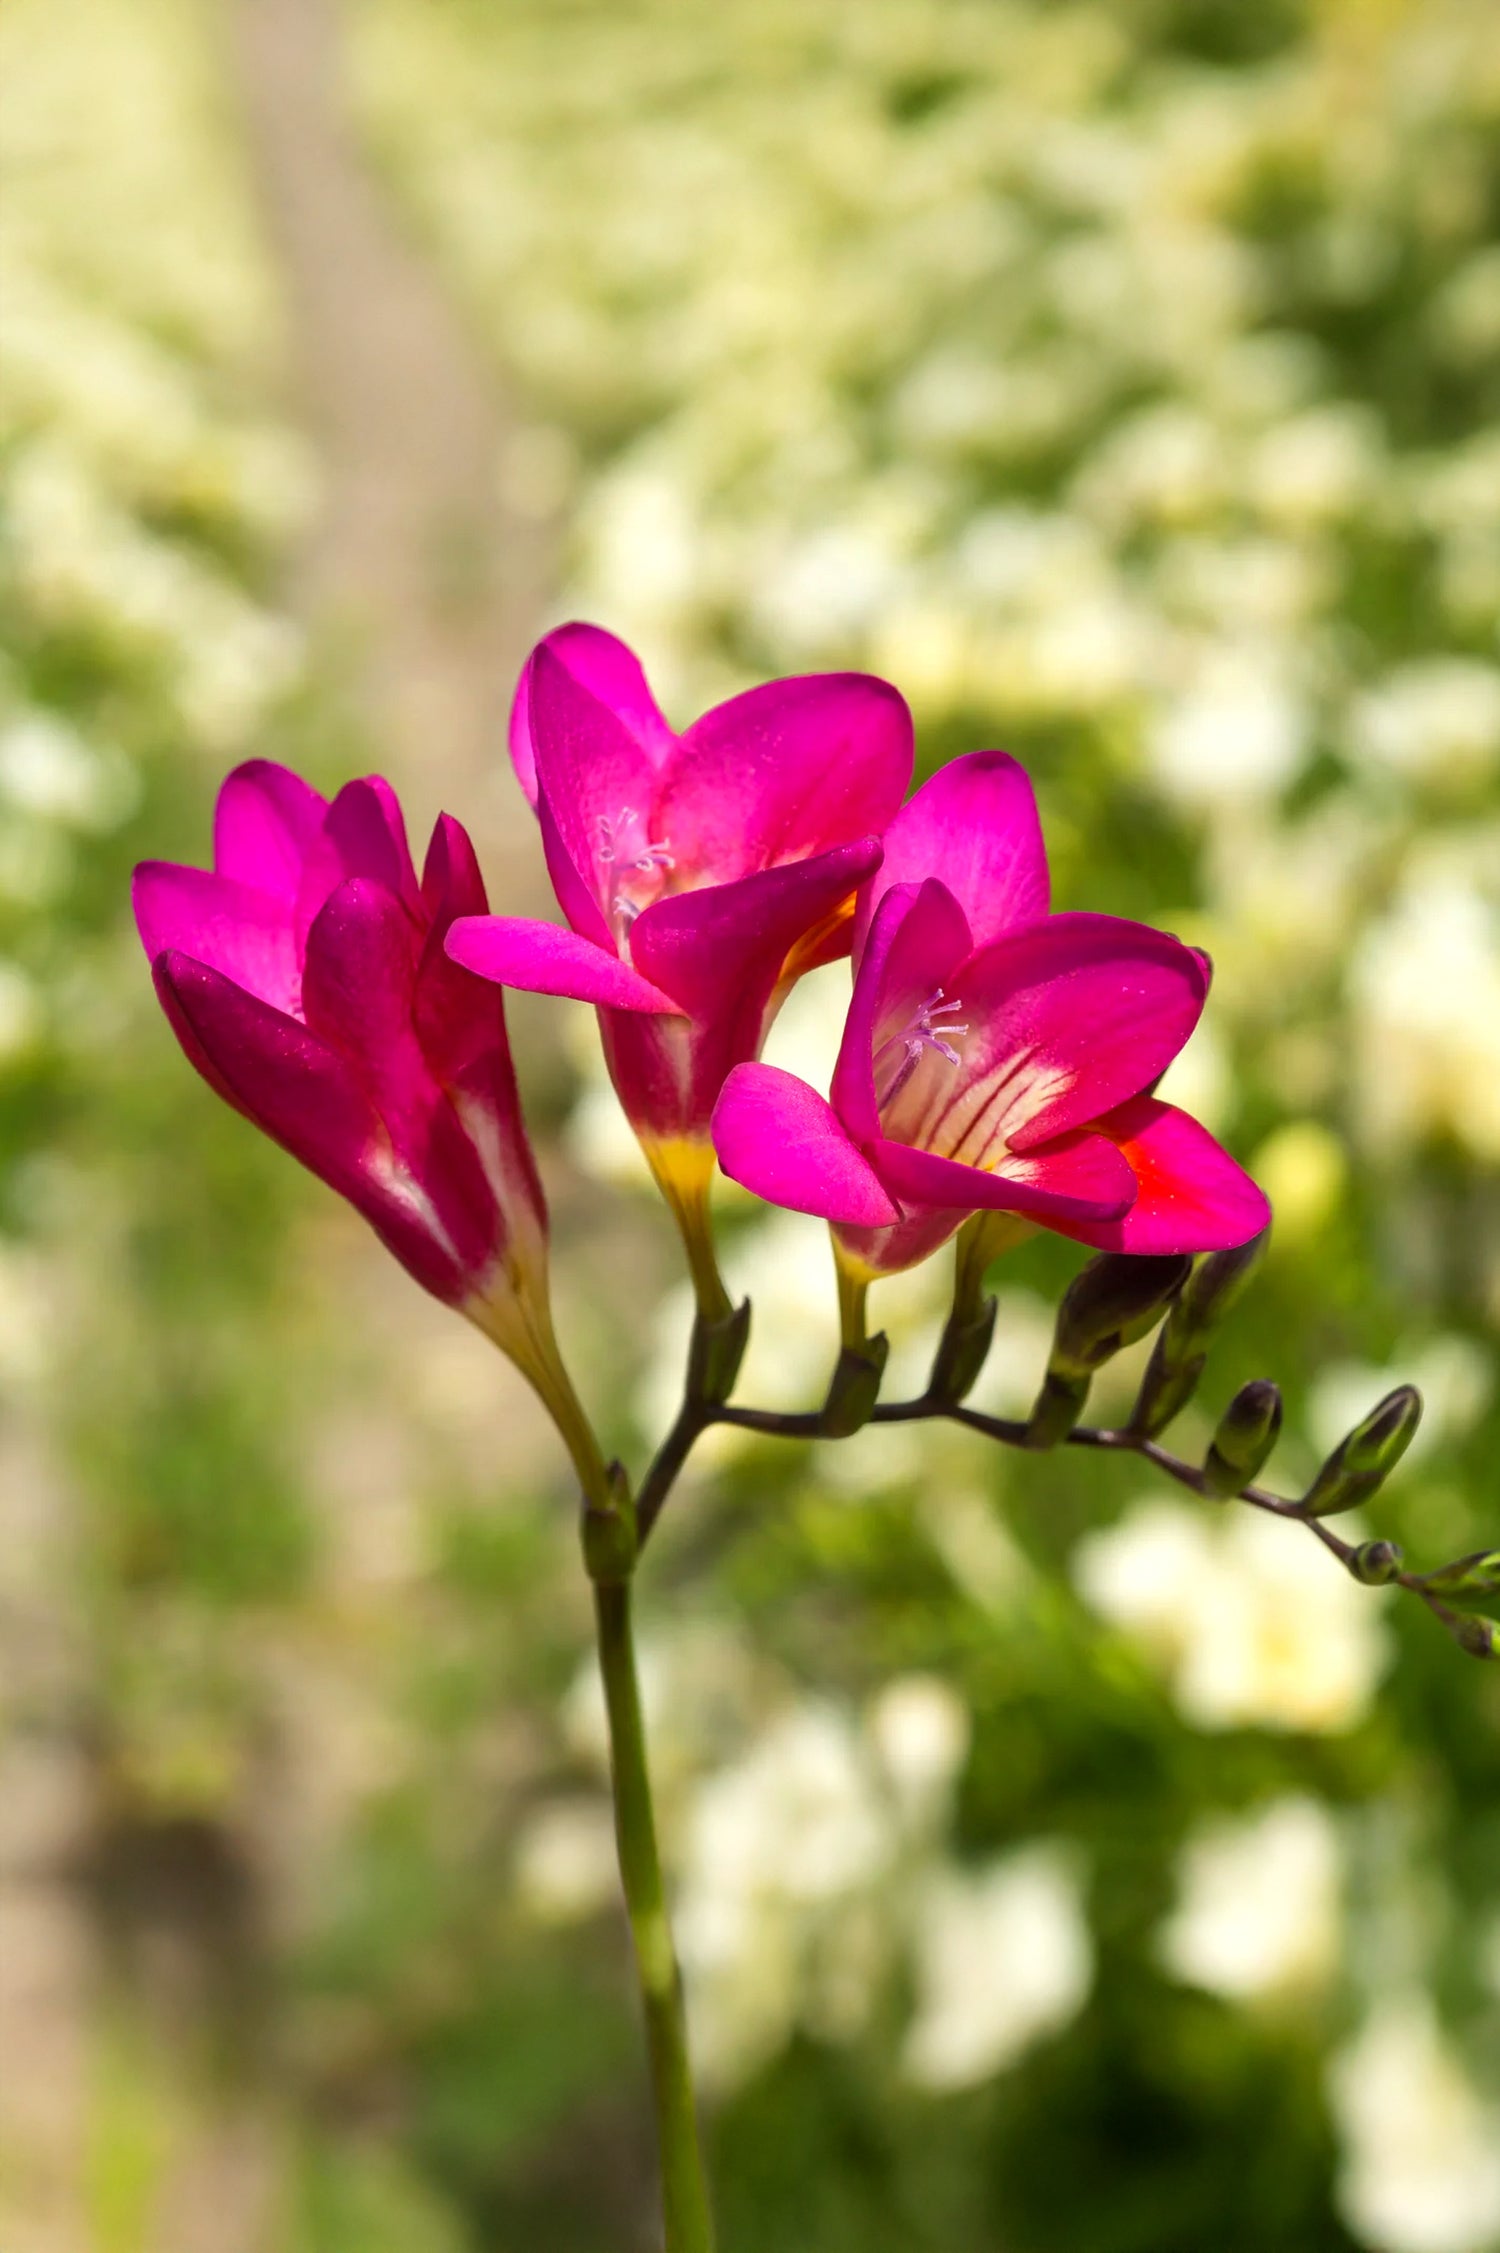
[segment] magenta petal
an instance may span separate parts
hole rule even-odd
[[[1032,785],[1026,772],[1010,754],[991,750],[964,755],[937,771],[899,812],[885,833],[885,860],[859,904],[854,939],[857,960],[877,904],[889,887],[939,876],[964,910],[977,947],[1048,913],[1050,890],[1046,853]]]
[[[1258,1234],[1270,1223],[1271,1209],[1263,1192],[1202,1126],[1183,1111],[1149,1096],[1140,1096],[1096,1122],[1099,1132],[1110,1137],[1134,1171],[1138,1194],[1129,1212],[1116,1222],[1072,1228],[1063,1231],[1099,1248],[1141,1254],[1193,1253],[1237,1246]]]
[[[403,817],[395,793],[382,777],[367,777],[350,782],[338,792],[305,862],[297,898],[297,928],[302,943],[326,900],[344,882],[358,878],[377,882],[417,917],[422,913],[420,892],[407,841]]]
[[[267,759],[248,760],[231,772],[219,790],[214,817],[214,865],[217,873],[292,902],[297,896],[303,865],[321,830],[328,808],[327,801],[294,772]]]
[[[472,842],[462,824],[444,812],[434,826],[422,872],[421,891],[424,908],[435,924],[445,927],[456,916],[483,915],[489,907],[484,883]]]
[[[620,867],[608,857],[626,837],[629,852],[659,840],[651,819],[657,787],[655,764],[622,716],[593,694],[544,641],[533,654],[528,666],[531,740],[534,751],[538,801],[549,805],[559,838],[582,886],[604,912]]]
[[[349,1194],[381,1137],[378,1117],[345,1058],[301,1024],[274,1009],[208,965],[171,950],[157,958],[152,970],[162,1003],[191,1061],[228,1100],[342,1192]]]
[[[152,970],[162,1006],[190,1061],[217,1092],[359,1210],[423,1287],[455,1303],[465,1295],[470,1281],[422,1198],[394,1161],[387,1136],[347,1059],[293,1020],[276,1011],[202,963],[171,952],[157,958]]]
[[[420,939],[416,927],[394,895],[374,879],[360,878],[343,883],[324,904],[308,935],[303,976],[303,1009],[309,1029],[352,1059],[359,1079],[404,1154],[419,1142],[435,1089],[416,1037],[413,1003]]]
[[[535,806],[539,790],[530,706],[533,669],[540,650],[548,652],[595,699],[615,714],[657,768],[663,763],[677,740],[651,693],[639,660],[623,641],[602,629],[586,623],[569,623],[548,634],[532,654],[522,672],[510,716],[510,750],[519,781],[529,801]]]
[[[493,1058],[503,1060],[502,1083],[509,1086],[508,1050],[502,995],[493,985],[476,979],[446,954],[445,940],[456,917],[483,916],[487,906],[485,889],[471,841],[460,823],[444,814],[434,828],[423,870],[422,892],[431,920],[423,938],[415,979],[413,1016],[422,1051],[438,1080],[448,1086],[477,1069],[486,1074]]]
[[[704,1019],[728,1010],[747,1015],[762,1012],[780,978],[786,958],[801,937],[821,923],[878,865],[880,845],[872,836],[809,859],[662,899],[645,909],[631,927],[631,957],[654,983],[674,996],[685,1014]]]
[[[1001,1169],[987,1171],[885,1139],[872,1146],[871,1157],[884,1183],[901,1202],[963,1209],[1014,1211],[1055,1227],[1065,1220],[1110,1221],[1126,1212],[1136,1192],[1135,1177],[1116,1146],[1101,1133],[1079,1133],[1059,1138],[1046,1152],[1008,1158]]]
[[[913,752],[911,713],[897,690],[873,676],[850,673],[793,678],[764,684],[708,712],[685,732],[663,772],[656,829],[680,866],[711,882],[723,882],[814,855],[886,828],[909,784]]]
[[[1170,936],[1119,918],[1063,913],[1008,935],[976,953],[963,967],[955,991],[970,1032],[960,1044],[963,1060],[946,1085],[933,1070],[919,1076],[884,1114],[888,1133],[970,1163],[983,1164],[998,1146],[1020,1151],[1091,1121],[1152,1082],[1184,1045],[1201,1012],[1205,988],[1202,968],[1191,952]]]
[[[848,1138],[828,1103],[797,1077],[776,1067],[747,1062],[730,1071],[712,1116],[712,1138],[724,1173],[772,1204],[857,1226],[881,1227],[901,1217],[868,1161]]]
[[[150,960],[171,949],[211,966],[276,1009],[295,1016],[300,1009],[300,974],[289,905],[277,896],[195,868],[160,862],[139,864],[133,876],[133,908],[143,945]]]
[[[446,944],[450,958],[484,979],[519,990],[551,994],[630,1011],[677,1014],[680,1005],[612,953],[561,927],[521,918],[480,916],[458,918],[449,931]]]
[[[865,1144],[880,1135],[876,1080],[887,1086],[904,1059],[902,1034],[928,999],[937,993],[970,951],[969,929],[960,908],[941,882],[932,879],[919,885],[901,885],[884,894],[856,975],[853,995],[830,1090],[836,1111],[857,1140]]]
[[[601,907],[597,868],[587,878],[581,873],[561,830],[549,800],[543,792],[536,805],[545,863],[559,904],[572,930],[588,943],[607,952],[617,952],[617,942]]]

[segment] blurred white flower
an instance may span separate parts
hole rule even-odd
[[[903,2048],[904,2072],[917,2084],[935,2092],[973,2086],[1005,2068],[1037,2040],[1066,2026],[1085,2002],[1092,1981],[1093,1955],[1078,1871],[1066,1849],[1043,1842],[974,1871],[952,1869],[935,1875],[919,1896],[916,1941],[916,2011]]]
[[[1471,658],[1441,657],[1412,662],[1394,670],[1356,700],[1350,716],[1350,739],[1354,753],[1411,781],[1465,786],[1483,782],[1500,767],[1500,667]]]
[[[1450,1136],[1485,1161],[1500,1158],[1500,909],[1454,867],[1415,868],[1386,917],[1366,930],[1348,972],[1357,1048],[1357,1120],[1363,1136],[1380,1152],[1397,1152],[1431,1134]]]
[[[690,1807],[679,1881],[676,1920],[697,2063],[709,2082],[732,2085],[778,2048],[805,2015],[845,2036],[857,2031],[872,2000],[887,1924],[865,1913],[862,1898],[886,1876],[896,1851],[896,1836],[868,1746],[846,1716],[832,1704],[808,1701],[779,1715],[739,1762],[708,1778]]]
[[[0,731],[0,796],[21,812],[84,830],[105,830],[129,815],[138,794],[138,780],[132,767],[118,755],[104,755],[87,745],[74,729],[52,714],[35,710],[22,715]]]
[[[1293,529],[1302,529],[1355,512],[1377,487],[1385,463],[1378,418],[1366,407],[1348,402],[1318,407],[1273,426],[1258,444],[1248,469],[1251,498],[1269,519]]]
[[[514,1880],[520,1905],[540,1923],[565,1923],[588,1917],[615,1901],[619,1881],[612,1812],[608,1800],[601,1796],[551,1801],[530,1814],[517,1838],[514,1853]]]
[[[1174,1697],[1186,1720],[1202,1729],[1258,1727],[1335,1733],[1352,1728],[1364,1717],[1389,1656],[1388,1635],[1373,1591],[1359,1588],[1302,1530],[1242,1507],[1216,1518],[1173,1501],[1154,1499],[1140,1504],[1111,1529],[1085,1537],[1074,1554],[1074,1576],[1084,1597],[1101,1615],[1136,1638],[1170,1674]]]
[[[1147,738],[1147,756],[1151,774],[1166,794],[1183,805],[1199,808],[1274,797],[1295,776],[1307,750],[1309,724],[1304,701],[1290,680],[1285,663],[1273,651],[1232,645],[1209,652],[1186,691],[1166,708]]]
[[[1351,2230],[1380,2253],[1490,2253],[1500,2242],[1500,2107],[1484,2100],[1447,2042],[1427,1995],[1416,1992],[1384,1996],[1358,2035],[1335,2057],[1329,2084],[1343,2151],[1338,2200]]]
[[[867,1721],[880,1763],[907,1821],[928,1828],[944,1813],[968,1750],[971,1731],[969,1711],[957,1693],[937,1676],[908,1673],[896,1677],[874,1698]]]
[[[1324,1985],[1337,1971],[1342,1925],[1342,1855],[1336,1823],[1321,1802],[1288,1796],[1245,1818],[1208,1822],[1188,1839],[1179,1861],[1177,1905],[1161,1936],[1163,1962],[1177,1978],[1241,2003],[1281,1997]]]

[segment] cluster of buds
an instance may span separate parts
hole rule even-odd
[[[1200,1464],[1193,1465],[1159,1445],[1159,1436],[1192,1400],[1205,1373],[1212,1336],[1259,1266],[1270,1232],[1239,1246],[1192,1261],[1103,1255],[1087,1264],[1061,1300],[1043,1384],[1029,1420],[1013,1429],[963,1412],[964,1417],[1025,1448],[1049,1448],[1068,1440],[1140,1453],[1207,1498],[1236,1499],[1310,1526],[1356,1580],[1371,1587],[1398,1585],[1418,1597],[1469,1654],[1486,1658],[1500,1654],[1500,1631],[1486,1613],[1500,1611],[1500,1551],[1475,1552],[1425,1574],[1408,1573],[1400,1546],[1387,1539],[1347,1544],[1325,1523],[1376,1496],[1409,1447],[1423,1415],[1421,1396],[1410,1384],[1395,1388],[1332,1450],[1301,1497],[1279,1497],[1256,1486],[1282,1432],[1283,1404],[1279,1386],[1264,1378],[1244,1383],[1221,1415]],[[1093,1374],[1126,1346],[1146,1336],[1161,1325],[1127,1425],[1115,1432],[1079,1428]],[[934,1398],[959,1346],[950,1325],[934,1371]],[[980,1336],[984,1309],[969,1315],[965,1335]],[[978,1362],[962,1371],[970,1384]]]

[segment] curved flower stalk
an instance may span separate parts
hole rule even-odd
[[[417,1281],[493,1337],[534,1384],[572,1447],[598,1460],[555,1345],[548,1300],[546,1205],[521,1116],[500,993],[447,958],[443,942],[455,917],[483,912],[487,897],[468,835],[456,820],[440,816],[418,881],[395,794],[379,777],[348,783],[330,804],[292,771],[259,759],[234,770],[221,787],[214,820],[214,870],[147,861],[134,873],[134,912],[162,1005],[189,1060],[216,1091],[353,1204]]]
[[[784,1070],[749,1062],[729,1075],[712,1127],[724,1171],[770,1201],[832,1221],[841,1268],[858,1285],[924,1259],[973,1213],[1008,1216],[1010,1226],[1040,1226],[1104,1250],[1164,1256],[1239,1245],[1265,1228],[1270,1211],[1260,1190],[1199,1124],[1150,1092],[1197,1023],[1210,982],[1207,958],[1165,934],[1115,916],[1050,912],[1046,859],[1030,781],[1014,759],[981,751],[944,768],[919,790],[888,830],[884,865],[861,891],[856,927],[854,992],[828,1102]]]
[[[856,893],[880,865],[880,833],[896,812],[911,776],[911,717],[898,691],[870,675],[836,674],[774,681],[728,701],[676,735],[658,708],[637,658],[615,637],[589,625],[567,625],[542,640],[522,674],[511,720],[511,755],[539,821],[547,864],[568,928],[513,917],[461,916],[447,939],[450,956],[487,980],[596,1003],[610,1075],[655,1176],[682,1226],[706,1314],[728,1314],[708,1245],[705,1202],[713,1168],[710,1117],[730,1070],[757,1055],[783,997],[800,973],[849,951]]]

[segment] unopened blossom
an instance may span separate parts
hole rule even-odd
[[[545,1202],[521,1118],[500,993],[447,958],[443,943],[454,916],[483,912],[485,891],[467,832],[448,815],[437,821],[419,882],[394,792],[378,777],[348,783],[331,804],[289,769],[256,759],[230,773],[216,802],[213,869],[144,862],[134,876],[135,915],[163,1007],[189,1060],[217,1092],[356,1206],[415,1279],[494,1337],[548,1397],[559,1375],[547,1304]]]
[[[1173,938],[1137,923],[1098,914],[1050,914],[1047,863],[1029,778],[1008,755],[985,751],[954,762],[921,788],[889,828],[880,872],[862,888],[856,923],[854,992],[828,1102],[791,1074],[753,1063],[731,1074],[714,1117],[714,1139],[724,1171],[770,1201],[830,1219],[846,1267],[870,1277],[924,1258],[973,1212],[1003,1213],[1106,1250],[1148,1254],[1195,1252],[1242,1243],[1265,1227],[1269,1211],[1262,1193],[1198,1123],[1150,1092],[1197,1024],[1210,980],[1205,958]]]
[[[896,811],[911,774],[912,726],[903,698],[873,675],[831,674],[769,682],[709,711],[679,736],[658,709],[636,657],[608,632],[573,624],[548,635],[527,661],[512,714],[511,747],[518,775],[538,817],[548,867],[567,927],[512,917],[460,918],[447,941],[452,958],[489,980],[596,1003],[611,1077],[660,1184],[679,1209],[701,1196],[714,1163],[708,1122],[729,1070],[757,1054],[781,999],[800,973],[849,951],[855,894],[880,863],[879,835]]]

